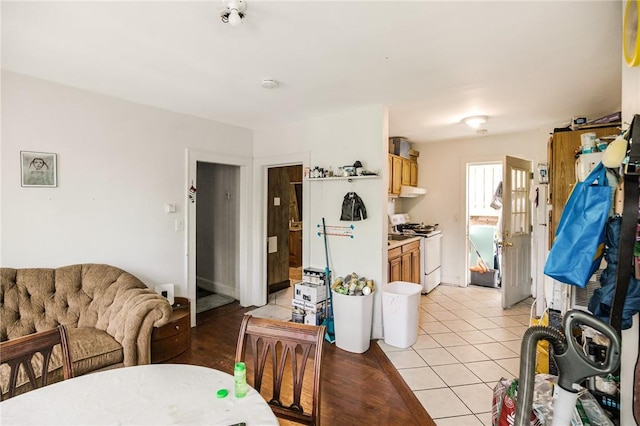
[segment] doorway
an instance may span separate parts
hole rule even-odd
[[[532,178],[531,161],[508,156],[502,162],[468,163],[467,168],[466,193],[467,199],[466,237],[468,249],[466,283],[494,288],[501,287],[502,308],[508,308],[532,295],[531,280],[531,203],[529,199],[529,192]]]
[[[270,294],[290,287],[293,282],[300,281],[302,276],[303,196],[302,173],[302,164],[268,168],[267,199],[267,292]]]
[[[498,243],[501,232],[500,223],[502,203],[500,194],[503,175],[503,166],[501,162],[491,162],[489,163],[476,163],[467,165],[467,214],[466,221],[468,253],[466,266],[467,276],[466,283],[495,288],[499,287],[501,282],[501,273]]]
[[[197,161],[196,166],[197,197],[196,212],[196,314],[231,303],[239,299],[237,254],[239,242],[239,190],[240,166]]]

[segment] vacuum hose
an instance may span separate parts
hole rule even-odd
[[[545,326],[532,326],[524,334],[521,346],[521,357],[515,419],[514,426],[528,426],[530,423],[530,419],[533,401],[533,395],[535,379],[535,367],[537,343],[541,340],[548,340],[553,348],[554,354],[562,354],[567,351],[566,339],[562,332]]]

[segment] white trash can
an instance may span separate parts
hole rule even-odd
[[[419,308],[421,286],[418,284],[400,281],[395,281],[383,286],[382,305],[384,336],[384,342],[389,345],[401,348],[407,348],[411,346],[416,342],[418,334]]]
[[[365,296],[350,296],[337,293],[332,290],[333,311],[334,319],[335,342],[337,347],[346,351],[354,353],[363,353],[367,351],[370,345],[374,292]]]

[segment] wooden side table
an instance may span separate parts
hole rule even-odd
[[[189,299],[181,297],[174,297],[173,313],[169,323],[161,327],[153,329],[151,340],[151,363],[160,363],[175,357],[188,349],[190,345],[190,303]]]

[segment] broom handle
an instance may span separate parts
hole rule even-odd
[[[323,230],[324,241],[325,255],[326,262],[325,273],[325,278],[327,281],[326,286],[327,284],[327,290],[329,293],[328,297],[332,300],[330,291],[331,291],[330,287],[331,285],[329,277],[329,265],[328,250],[327,239],[325,219],[323,216],[322,220]],[[329,309],[329,315],[331,319],[333,317],[333,313],[331,303]]]

